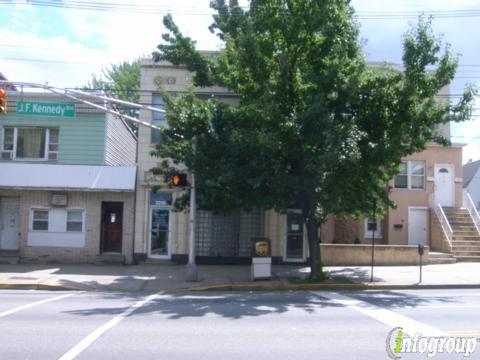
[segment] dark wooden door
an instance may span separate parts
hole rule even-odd
[[[122,248],[123,215],[123,202],[102,202],[102,213],[101,228],[102,240],[102,252],[121,252]]]

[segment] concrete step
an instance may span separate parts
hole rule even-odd
[[[457,262],[480,262],[480,256],[457,256],[456,258]]]
[[[175,265],[176,263],[170,260],[164,259],[147,258],[146,260],[138,262],[141,264],[146,264],[163,265]]]
[[[478,245],[461,245],[453,243],[452,246],[453,251],[480,251],[480,244]]]
[[[20,259],[18,256],[0,256],[0,264],[12,264],[10,265],[18,264],[18,263]]]
[[[454,226],[464,226],[473,227],[476,232],[477,230],[473,221],[467,223],[467,222],[458,223],[458,222],[453,221],[453,222],[449,220],[449,224],[453,227]]]
[[[20,254],[19,250],[0,250],[0,264],[16,264],[19,262],[20,258]]]
[[[480,249],[470,250],[456,249],[452,249],[453,256],[457,257],[460,256],[480,256]]]
[[[451,254],[450,253],[430,252],[429,255],[429,264],[448,264],[455,263],[456,261],[455,257]]]
[[[480,235],[475,231],[457,230],[458,231],[454,231],[454,235],[452,236],[472,236],[480,238]]]
[[[480,242],[480,236],[476,235],[471,235],[473,234],[467,235],[463,235],[453,234],[453,240],[465,240],[476,241]]]
[[[452,229],[454,232],[459,231],[466,232],[466,231],[474,233],[476,232],[478,235],[478,232],[475,226],[471,225],[458,225],[450,224]]]
[[[480,235],[476,228],[474,229],[457,229],[456,232],[460,235],[469,235],[473,234],[476,235]],[[453,228],[452,230],[454,230]]]
[[[460,247],[464,246],[477,247],[480,243],[479,241],[465,240],[453,240],[452,243],[452,247],[460,246]]]
[[[469,213],[460,214],[456,213],[451,213],[445,212],[447,219],[452,220],[459,220],[461,221],[471,219],[471,217]]]
[[[475,226],[473,222],[473,221],[467,219],[463,220],[454,220],[452,219],[448,221],[453,226]]]
[[[469,213],[468,209],[464,208],[458,208],[448,207],[444,207],[442,208],[445,213],[453,213],[460,214],[465,213],[469,214]]]
[[[470,214],[468,210],[466,209],[459,209],[443,208],[444,213],[452,216],[457,216],[468,215]]]
[[[97,255],[95,260],[95,264],[99,265],[118,264],[124,264],[125,262],[125,258],[122,254],[112,253],[107,253],[105,254]]]

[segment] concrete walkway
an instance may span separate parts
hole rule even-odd
[[[374,282],[370,284],[370,267],[328,267],[324,269],[337,280],[323,284],[292,283],[291,278],[308,277],[309,267],[286,265],[272,266],[272,281],[250,281],[250,266],[218,265],[206,265],[198,266],[199,274],[199,282],[187,282],[184,275],[185,267],[181,265],[163,264],[146,264],[127,266],[87,265],[68,265],[64,264],[44,265],[19,264],[15,265],[0,265],[0,289],[50,289],[55,290],[70,289],[108,291],[142,291],[147,292],[193,290],[284,290],[307,289],[355,289],[376,288],[385,289],[430,287],[434,288],[463,287],[480,287],[480,263],[458,263],[454,264],[423,266],[423,281],[419,285],[419,268],[416,266],[374,267]]]

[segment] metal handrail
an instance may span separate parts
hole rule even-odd
[[[436,201],[436,197],[432,192],[430,200],[430,205],[434,210],[438,218],[443,231],[446,237],[450,247],[452,247],[453,235],[453,231],[447,217],[446,216],[440,203]]]
[[[466,189],[464,189],[463,192],[463,207],[465,207],[469,212],[472,218],[478,232],[480,233],[480,216],[470,195]]]

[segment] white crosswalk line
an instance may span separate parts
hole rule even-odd
[[[116,325],[122,320],[141,307],[146,305],[153,300],[161,297],[165,298],[169,296],[162,296],[159,294],[153,294],[137,302],[133,305],[120,314],[111,319],[110,321],[95,330],[82,340],[65,354],[58,359],[61,360],[71,360],[75,358],[95,341],[105,333]]]
[[[0,318],[19,312],[23,310],[37,306],[46,303],[70,297],[78,294],[83,292],[77,292],[75,293],[67,294],[55,297],[42,300],[32,303],[27,304],[4,312],[0,313]]]
[[[418,333],[420,333],[424,336],[443,336],[447,335],[443,331],[407,317],[381,307],[341,294],[333,292],[313,292],[318,296],[326,298],[336,303],[355,310],[387,325],[392,328],[401,327],[406,334],[413,336]]]

